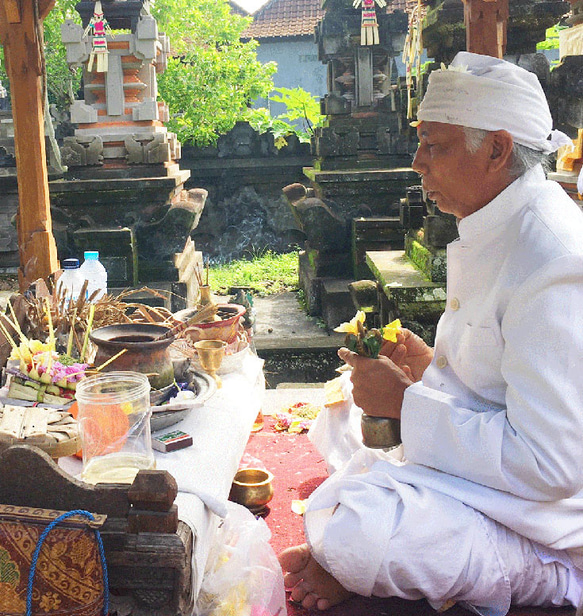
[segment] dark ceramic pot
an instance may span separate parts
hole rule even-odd
[[[146,374],[153,389],[161,389],[171,384],[174,380],[174,372],[173,365],[168,346],[174,341],[173,337],[160,340],[155,339],[168,332],[169,328],[157,325],[128,323],[107,326],[96,329],[90,335],[90,340],[98,347],[94,363],[97,368],[125,348],[126,352],[105,367],[103,371],[131,371]]]

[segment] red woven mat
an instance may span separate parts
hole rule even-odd
[[[271,543],[277,555],[285,548],[304,542],[302,517],[291,510],[292,501],[306,499],[311,493],[327,476],[326,466],[322,458],[309,441],[306,434],[295,435],[286,433],[280,433],[273,430],[274,421],[272,417],[265,417],[265,426],[262,431],[252,435],[247,446],[243,463],[251,461],[249,457],[258,459],[264,467],[273,473],[274,496],[264,517],[272,533]],[[355,597],[350,600],[321,613],[330,616],[429,616],[437,614],[425,601],[407,601],[395,598],[381,599]],[[510,616],[570,616],[572,610],[555,609],[543,610],[532,608],[512,608]],[[310,612],[290,603],[288,607],[288,616],[304,616]],[[468,616],[469,612],[455,606],[447,612],[448,616]]]

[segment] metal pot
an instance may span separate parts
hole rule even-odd
[[[400,420],[391,418],[369,416],[363,412],[361,420],[361,426],[364,445],[370,448],[383,449],[391,449],[397,446],[401,443],[401,439],[400,430],[401,424]]]
[[[157,341],[157,338],[168,332],[169,328],[157,325],[128,323],[107,326],[96,329],[90,335],[90,340],[98,347],[94,363],[98,367],[125,348],[126,352],[105,367],[103,371],[131,371],[146,374],[153,389],[161,389],[171,384],[174,380],[174,370],[169,348],[174,339],[173,337]]]

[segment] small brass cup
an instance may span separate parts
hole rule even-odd
[[[219,340],[199,340],[193,345],[197,351],[201,366],[216,382],[219,388],[222,386],[222,382],[220,378],[216,373],[220,367],[224,357],[225,352],[226,342]]]
[[[254,514],[261,514],[273,497],[273,474],[266,470],[254,468],[245,468],[237,472],[232,483],[229,499],[248,508]]]

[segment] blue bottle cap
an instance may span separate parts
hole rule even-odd
[[[75,269],[79,268],[79,260],[76,258],[70,258],[68,259],[64,259],[62,262],[62,268],[65,269]]]
[[[84,255],[85,260],[98,260],[99,258],[99,252],[97,251],[86,251],[85,250]]]

